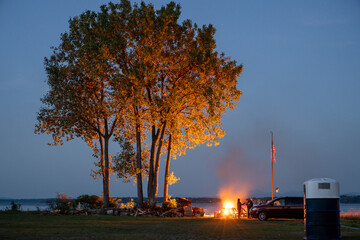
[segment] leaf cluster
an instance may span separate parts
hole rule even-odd
[[[142,169],[137,168],[136,163],[136,153],[133,146],[129,141],[122,137],[119,141],[121,152],[116,155],[113,159],[113,165],[112,170],[116,173],[118,178],[122,179],[123,182],[129,182],[132,180],[136,183],[136,176],[140,171],[144,177],[148,174],[149,162],[149,154],[146,148],[142,153]]]

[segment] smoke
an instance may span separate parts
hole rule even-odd
[[[259,186],[263,186],[266,182],[264,174],[261,173],[261,169],[255,160],[248,157],[239,149],[231,149],[221,160],[217,168],[216,173],[220,183],[220,187],[218,191],[218,195],[223,202],[228,201],[235,203],[239,197],[243,203],[246,198],[250,197],[254,190]]]

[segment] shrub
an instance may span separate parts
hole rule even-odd
[[[15,202],[13,201],[11,201],[11,211],[19,211],[21,207],[21,204],[15,204]]]
[[[80,203],[81,204],[86,208],[90,208],[92,209],[99,208],[103,207],[104,203],[103,198],[100,197],[96,195],[89,195],[85,194],[78,197],[75,202],[76,204]],[[122,199],[118,199],[115,197],[111,197],[110,195],[109,200],[109,207],[118,207],[121,200]]]
[[[172,209],[177,208],[177,204],[175,199],[173,199],[169,198],[169,200],[164,202],[163,201],[162,208],[164,210],[168,210]]]
[[[131,201],[126,203],[127,204],[121,203],[120,208],[134,208],[135,204],[135,203],[131,197]]]
[[[78,197],[75,202],[76,202],[76,204],[80,203],[86,208],[92,208],[92,209],[96,208],[100,208],[102,207],[104,203],[103,204],[103,199],[96,195],[92,195],[90,196],[86,194]]]
[[[123,200],[122,199],[118,199],[115,197],[109,196],[109,207],[119,207],[119,202]]]
[[[57,197],[55,201],[50,203],[48,202],[50,209],[54,210],[58,210],[61,212],[65,212],[70,210],[73,206],[73,202],[72,198],[65,193],[57,193]]]

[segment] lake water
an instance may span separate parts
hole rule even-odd
[[[6,208],[11,209],[11,201],[14,201],[16,205],[17,204],[21,204],[21,210],[24,211],[36,211],[38,207],[41,210],[45,210],[49,208],[49,206],[46,201],[48,200],[46,199],[39,199],[19,200],[13,199],[6,200],[2,199],[1,201],[0,199],[0,210],[6,210]],[[221,203],[193,203],[193,208],[194,206],[199,207],[205,209],[206,214],[210,215],[215,213],[213,212],[218,211],[222,208]],[[360,210],[360,203],[358,204],[349,204],[341,203],[340,205],[340,209],[342,212],[355,211],[359,212]],[[161,205],[161,203],[158,204]]]
[[[36,211],[38,207],[41,210],[45,210],[49,208],[49,206],[47,203],[47,199],[1,199],[0,202],[0,210],[6,210],[6,208],[11,209],[11,203],[13,200],[15,204],[20,204],[20,210],[25,211]]]

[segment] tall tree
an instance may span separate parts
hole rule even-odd
[[[155,206],[158,190],[158,178],[160,161],[167,132],[173,135],[174,128],[179,134],[178,142],[183,143],[184,148],[193,147],[205,143],[212,144],[217,142],[224,134],[221,128],[221,118],[226,109],[233,109],[241,93],[236,87],[237,83],[236,79],[241,72],[242,68],[223,54],[218,54],[215,50],[216,45],[214,39],[215,29],[210,25],[199,28],[188,20],[179,25],[180,5],[172,2],[156,11],[153,6],[142,2],[139,6],[134,4],[128,26],[130,26],[129,35],[132,40],[128,42],[128,49],[126,53],[129,65],[128,70],[123,72],[124,78],[131,79],[136,90],[137,95],[135,103],[142,109],[141,123],[147,126],[141,129],[150,129],[150,151],[148,191],[148,196],[151,206]]]
[[[109,141],[115,133],[120,135],[124,121],[123,116],[127,100],[130,96],[126,90],[114,92],[111,82],[116,78],[119,71],[119,66],[114,64],[111,60],[121,55],[125,51],[123,36],[117,33],[123,22],[115,20],[115,7],[112,3],[108,7],[102,6],[100,12],[87,11],[69,20],[69,31],[61,35],[61,42],[59,47],[55,48],[50,58],[45,58],[44,62],[48,78],[49,91],[42,99],[44,106],[38,114],[35,132],[52,134],[55,145],[59,143],[62,144],[62,139],[70,140],[76,137],[82,138],[94,151],[99,158],[98,163],[103,181],[103,194],[105,207],[109,206],[109,174],[110,170]],[[114,93],[121,99],[121,103],[113,101]],[[122,84],[118,80],[116,84]]]

